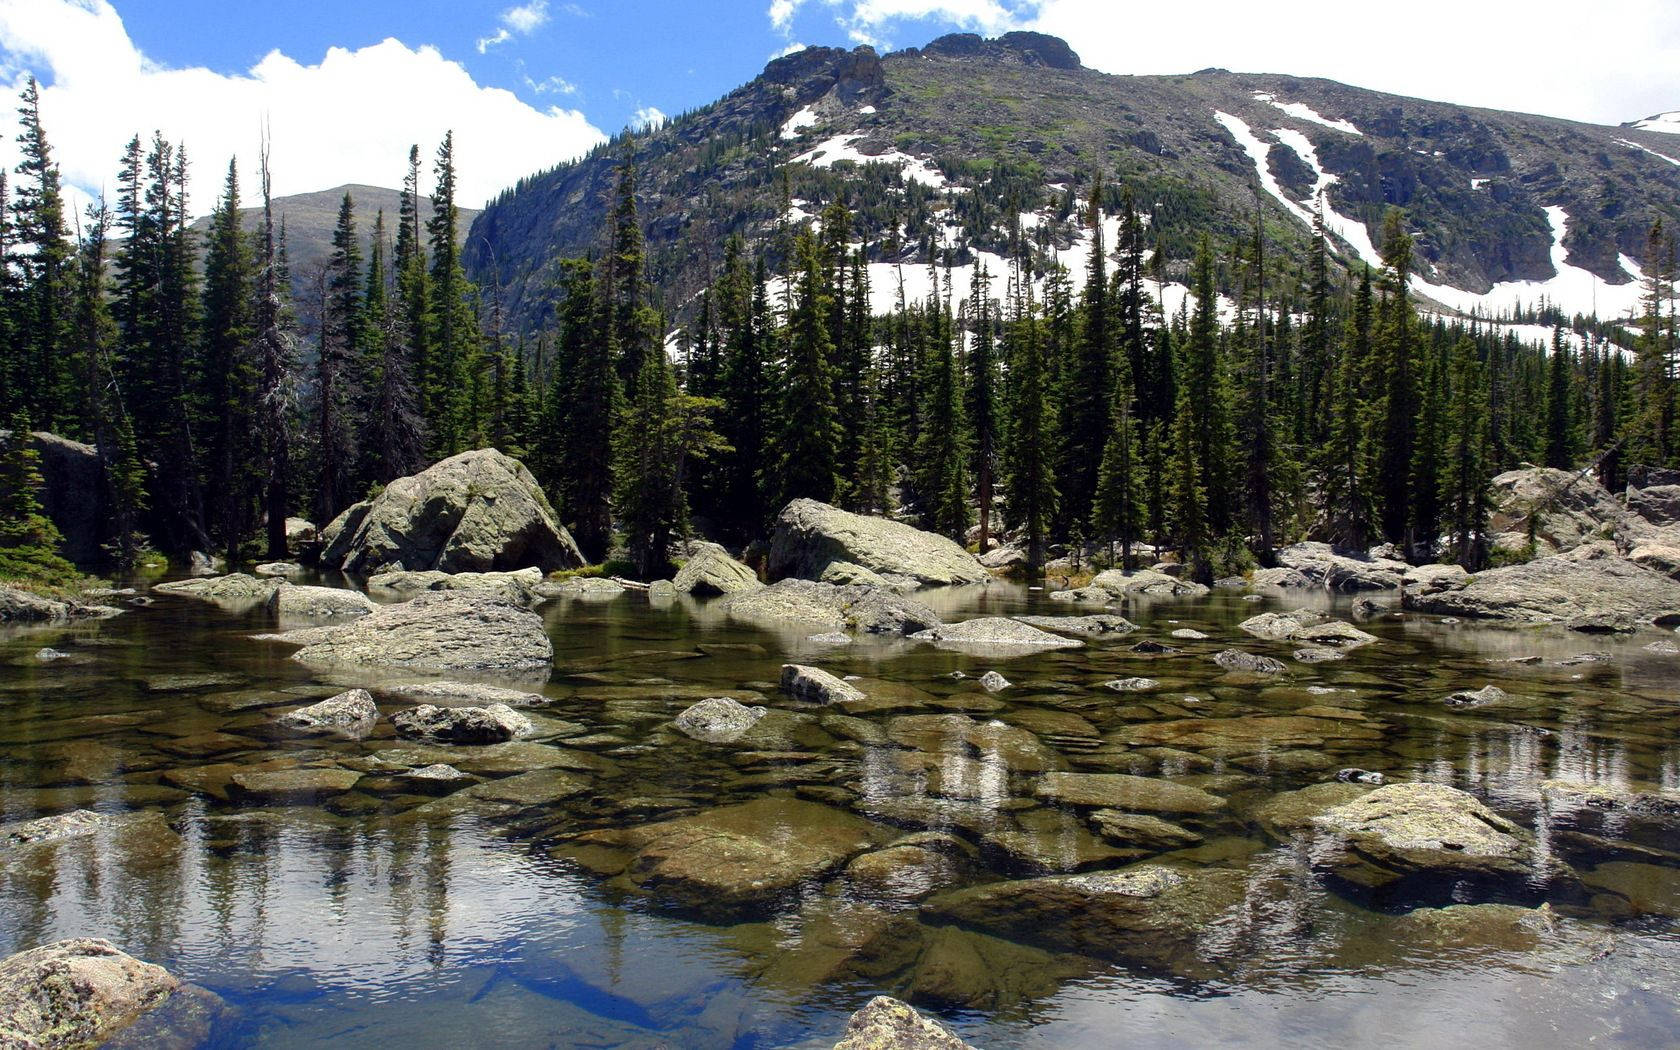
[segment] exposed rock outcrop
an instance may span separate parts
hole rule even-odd
[[[286,584],[283,579],[276,577],[257,577],[241,573],[231,573],[226,575],[195,578],[153,585],[154,592],[204,600],[232,610],[248,609],[269,602],[277,590]]]
[[[767,587],[737,593],[724,600],[720,606],[732,617],[768,626],[791,626],[822,632],[846,630],[878,634],[909,634],[939,625],[943,621],[932,609],[917,600],[877,586],[843,586],[790,578]]]
[[[879,996],[851,1015],[843,1037],[832,1050],[974,1050],[941,1025],[924,1017],[906,1003],[886,996]]]
[[[1592,538],[1601,538],[1628,522],[1629,514],[1593,477],[1570,471],[1541,467],[1524,467],[1497,475],[1491,483],[1490,495],[1493,506],[1489,521],[1489,532],[1527,535],[1531,516],[1535,516],[1534,533],[1542,552],[1571,550]]]
[[[1622,557],[1607,543],[1588,543],[1563,554],[1540,558],[1530,562],[1477,573],[1460,589],[1427,594],[1406,593],[1403,604],[1406,609],[1452,616],[1487,618],[1534,624],[1560,624],[1582,631],[1630,630],[1655,623],[1680,622],[1680,582]]]
[[[1390,590],[1398,588],[1409,567],[1404,561],[1386,556],[1388,552],[1379,549],[1368,552],[1345,551],[1320,542],[1303,542],[1280,549],[1277,553],[1278,567],[1294,571],[1315,585],[1335,591]]]
[[[314,666],[355,665],[398,667],[430,671],[479,670],[505,672],[528,672],[548,669],[553,659],[553,647],[537,614],[494,597],[456,592],[425,592],[404,603],[379,607],[375,612],[345,624],[302,629],[279,636],[278,640],[303,644],[293,658]]]
[[[103,1045],[121,1036],[125,1046],[197,1046],[205,1041],[223,1004],[209,992],[184,984],[162,967],[134,958],[104,939],[74,938],[37,947],[0,961],[0,1046],[22,1050],[79,1050]]]
[[[20,588],[0,586],[0,623],[60,623],[78,619],[97,619],[118,615],[122,610],[109,606],[85,603],[77,600],[49,598]]]
[[[486,744],[503,742],[531,734],[535,730],[530,719],[504,704],[497,703],[484,707],[441,707],[427,703],[394,714],[391,720],[399,735],[408,738],[455,744]]]
[[[339,588],[293,585],[287,583],[275,589],[269,599],[269,608],[283,619],[310,619],[363,616],[372,612],[377,607],[367,596],[359,592]]]
[[[1137,597],[1196,597],[1206,595],[1210,589],[1200,583],[1184,580],[1153,569],[1141,569],[1130,572],[1116,569],[1111,569],[1100,573],[1086,587],[1050,593],[1051,600],[1101,604],[1105,604]]]
[[[714,544],[707,544],[696,550],[671,581],[678,592],[703,596],[726,595],[759,589],[763,586],[752,569],[732,557],[721,547]]]
[[[810,499],[795,499],[786,506],[778,517],[769,552],[768,571],[772,578],[829,579],[839,572],[849,581],[914,586],[964,584],[984,581],[990,576],[980,562],[952,540],[889,519],[853,514]],[[865,576],[847,567],[863,570]]]
[[[1050,633],[1016,619],[1007,617],[982,617],[957,623],[927,629],[911,635],[912,639],[934,643],[941,647],[981,653],[1008,653],[1052,649],[1079,648],[1084,644],[1076,639]]]
[[[536,589],[543,581],[542,570],[533,567],[514,571],[450,572],[435,570],[385,572],[375,575],[368,580],[368,589],[399,595],[408,595],[428,591],[458,591],[493,595],[517,604],[533,604],[537,598]]]
[[[351,506],[322,531],[322,566],[367,576],[389,570],[461,572],[537,568],[544,572],[582,566],[583,558],[532,475],[522,463],[494,449],[478,449],[449,457],[417,475],[393,480],[376,498]]]

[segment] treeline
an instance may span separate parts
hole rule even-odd
[[[422,211],[420,150],[411,148],[398,216],[375,215],[370,236],[360,234],[350,195],[343,198],[329,261],[294,302],[284,226],[271,207],[267,147],[260,162],[262,219],[254,232],[241,226],[242,193],[232,162],[203,240],[189,225],[187,148],[158,136],[131,139],[120,155],[116,200],[70,216],[31,80],[19,108],[23,159],[11,180],[0,174],[0,415],[16,433],[38,428],[94,443],[100,452],[103,506],[111,525],[110,560],[119,568],[132,565],[144,541],[172,555],[221,552],[232,562],[250,554],[285,555],[287,515],[307,514],[323,524],[378,485],[418,470],[437,458],[527,432],[524,357],[480,325],[483,304],[461,268],[452,135],[437,150],[429,215]]]
[[[1647,248],[1647,307],[1632,362],[1596,334],[1576,353],[1560,322],[1549,350],[1476,322],[1423,321],[1409,297],[1412,245],[1397,211],[1383,225],[1383,266],[1336,285],[1322,222],[1303,263],[1271,249],[1258,196],[1252,233],[1230,244],[1197,237],[1185,305],[1169,314],[1165,244],[1187,240],[1101,182],[1060,206],[1094,243],[1084,274],[1052,265],[1019,226],[994,240],[1009,260],[1002,273],[975,267],[966,289],[953,288],[952,266],[930,242],[924,296],[907,294],[901,270],[890,313],[873,314],[870,259],[884,254],[840,197],[815,221],[793,221],[788,179],[782,181],[782,220],[756,244],[735,236],[674,335],[650,277],[634,165],[624,160],[594,255],[552,265],[552,323],[507,339],[497,298],[482,296],[461,269],[451,138],[435,154],[431,211],[422,215],[420,150],[411,148],[398,216],[376,215],[365,237],[348,195],[341,204],[330,259],[301,302],[289,301],[284,227],[274,219],[262,156],[264,220],[253,235],[239,225],[240,188],[232,165],[202,246],[188,227],[186,151],[157,137],[127,144],[115,208],[92,208],[73,238],[31,85],[23,96],[23,158],[3,207],[0,325],[6,418],[98,444],[118,563],[131,560],[142,532],[166,550],[281,555],[286,515],[306,511],[322,524],[384,483],[462,449],[490,444],[527,459],[591,561],[627,555],[646,576],[666,571],[673,541],[697,532],[740,546],[762,538],[785,501],[806,496],[863,512],[898,514],[982,548],[1002,529],[1018,536],[1032,566],[1067,550],[1130,563],[1143,547],[1174,551],[1203,579],[1268,562],[1277,546],[1310,537],[1357,549],[1392,542],[1414,557],[1486,563],[1489,478],[1524,461],[1596,469],[1612,485],[1628,466],[1677,463],[1674,244],[1658,224]],[[1104,214],[1118,217],[1118,244],[1104,244]]]

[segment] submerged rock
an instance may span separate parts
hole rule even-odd
[[[331,734],[355,737],[365,736],[376,725],[379,715],[377,707],[369,693],[361,689],[352,689],[311,705],[281,714],[275,721],[281,728],[291,732],[308,735]]]
[[[826,705],[836,703],[861,701],[867,698],[863,691],[822,669],[803,665],[787,664],[782,667],[780,686],[793,699]]]
[[[223,1004],[213,994],[185,984],[162,967],[136,959],[102,938],[75,938],[44,945],[0,961],[0,1045],[21,1050],[76,1050],[104,1045],[120,1038],[124,1046],[196,1046],[206,1041]]]
[[[854,1013],[849,1020],[843,1037],[832,1050],[974,1050],[941,1025],[924,1017],[904,1002],[885,996],[878,996],[868,1004]]]
[[[911,639],[935,643],[941,647],[972,651],[1058,649],[1082,647],[1083,643],[1075,639],[1055,635],[1009,617],[984,617],[932,628],[911,635]]]
[[[725,595],[758,589],[764,586],[751,568],[733,558],[721,547],[708,543],[691,556],[678,572],[672,583],[676,591],[701,596]]]
[[[478,449],[447,458],[419,474],[391,481],[375,499],[353,505],[323,530],[320,563],[325,567],[366,575],[388,570],[439,570],[447,572],[502,570],[534,566],[543,572],[583,566],[583,558],[532,475],[522,463],[494,449]]]
[[[974,556],[948,538],[892,520],[849,513],[810,499],[793,499],[778,516],[768,555],[768,572],[772,578],[796,577],[812,580],[822,579],[831,566],[854,566],[887,581],[903,580],[919,586],[976,583],[989,579],[989,573]]]
[[[884,837],[871,822],[820,803],[768,796],[740,804],[706,810],[667,821],[635,827],[586,832],[557,848],[558,853],[576,857],[604,875],[621,875],[629,887],[681,908],[715,916],[732,916],[782,896],[808,881],[826,875],[877,844]]]
[[[426,592],[405,603],[380,607],[372,613],[344,625],[306,629],[280,636],[280,640],[304,644],[292,658],[313,666],[370,665],[433,671],[475,670],[517,672],[545,670],[552,664],[553,648],[541,618],[531,611],[496,598],[457,592]]]
[[[1226,800],[1200,789],[1166,780],[1113,773],[1047,772],[1038,779],[1034,792],[1039,798],[1066,805],[1136,812],[1202,814],[1214,812],[1224,807]]]
[[[497,743],[529,735],[535,730],[528,718],[504,704],[492,704],[486,707],[467,707],[449,708],[424,704],[395,714],[390,719],[399,736],[452,744],[482,744]]]
[[[1487,685],[1478,690],[1460,690],[1447,695],[1443,701],[1448,707],[1473,708],[1506,702],[1510,695],[1497,686]]]
[[[677,728],[687,736],[709,743],[729,743],[744,735],[766,714],[764,707],[748,707],[731,698],[708,698],[691,706],[678,715],[674,722]]]
[[[867,586],[845,586],[788,578],[768,587],[737,593],[723,600],[721,607],[732,617],[767,626],[788,625],[830,633],[843,631],[895,635],[909,634],[942,624],[939,615],[919,601],[883,588]]]
[[[1246,880],[1242,871],[1214,868],[1183,870],[1150,864],[1109,871],[984,884],[936,896],[922,904],[923,915],[1030,943],[1183,975],[1204,975],[1211,969],[1199,947],[1204,935],[1212,936],[1221,917],[1242,900]]]

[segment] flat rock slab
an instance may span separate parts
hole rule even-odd
[[[833,566],[849,567],[875,578],[869,582],[904,580],[914,587],[985,582],[990,576],[986,567],[951,539],[888,519],[850,513],[811,499],[794,499],[778,515],[767,559],[770,578],[797,577],[813,580],[824,578]],[[855,572],[848,579],[866,578]]]
[[[407,700],[439,706],[484,706],[500,704],[515,708],[528,708],[546,705],[551,701],[540,693],[488,684],[450,681],[439,681],[396,685],[381,687],[381,691]]]
[[[803,665],[787,664],[782,667],[780,686],[782,690],[794,699],[821,704],[860,702],[867,699],[867,693],[834,675],[819,668]]]
[[[943,622],[937,613],[923,603],[885,587],[864,585],[840,585],[800,579],[785,579],[771,586],[736,593],[723,600],[720,606],[730,617],[766,626],[789,626],[826,633],[853,631],[867,634],[904,635],[936,626]]]
[[[1041,799],[1066,805],[1151,813],[1207,814],[1223,808],[1226,800],[1205,791],[1170,781],[1125,774],[1050,772],[1039,777],[1034,793]]]
[[[247,772],[232,774],[230,793],[256,801],[281,804],[307,804],[352,790],[362,774],[336,767],[304,767],[300,768]]]
[[[426,592],[405,603],[381,607],[372,614],[341,626],[307,629],[296,638],[306,643],[292,658],[313,666],[383,666],[435,671],[468,670],[526,672],[550,667],[554,652],[541,618],[527,609],[493,597],[453,592]]]
[[[1056,635],[1010,617],[984,617],[924,630],[911,635],[913,639],[967,652],[997,653],[1004,654],[1019,651],[1078,648],[1084,646],[1080,640]]]
[[[1024,615],[1013,617],[1018,621],[1040,629],[1056,633],[1091,638],[1116,637],[1136,631],[1136,626],[1124,617],[1110,614],[1094,614],[1079,616]]]
[[[1485,618],[1539,624],[1559,624],[1583,631],[1628,631],[1655,623],[1668,623],[1680,618],[1680,582],[1620,556],[1609,543],[1592,543],[1563,554],[1475,574],[1462,588],[1428,594],[1407,592],[1403,602],[1405,609],[1449,616]]]

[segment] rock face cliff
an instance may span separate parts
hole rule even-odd
[[[1608,127],[1387,95],[1325,80],[1210,70],[1183,76],[1113,76],[1085,68],[1066,41],[1015,32],[992,41],[964,33],[882,56],[869,49],[812,48],[772,61],[758,77],[720,99],[655,130],[623,137],[576,162],[530,176],[481,213],[466,241],[464,257],[481,284],[501,283],[504,303],[523,326],[547,321],[553,261],[596,251],[618,164],[627,154],[636,161],[652,278],[668,308],[679,313],[714,271],[728,235],[767,238],[782,218],[783,173],[796,222],[842,200],[873,264],[913,269],[929,239],[953,248],[956,265],[1006,249],[1015,235],[1031,240],[1040,266],[1076,247],[1082,234],[1076,205],[1102,173],[1111,207],[1129,189],[1167,252],[1169,274],[1182,273],[1202,232],[1229,238],[1251,228],[1256,187],[1279,253],[1302,259],[1316,200],[1323,195],[1337,266],[1353,270],[1374,259],[1385,209],[1400,206],[1416,242],[1420,294],[1457,310],[1485,304],[1475,297],[1504,284],[1498,303],[1556,298],[1562,291],[1509,284],[1552,280],[1565,266],[1598,276],[1598,312],[1613,317],[1631,300],[1648,229],[1658,215],[1680,222],[1680,141],[1644,127]]]

